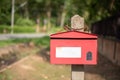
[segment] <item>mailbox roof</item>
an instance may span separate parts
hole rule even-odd
[[[66,32],[62,32],[50,35],[51,38],[95,38],[93,39],[97,38],[97,36],[93,34],[81,32],[75,31],[68,31]]]

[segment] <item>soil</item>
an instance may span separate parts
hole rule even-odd
[[[48,62],[42,57],[36,54],[37,55],[32,55],[28,56],[22,60],[21,60],[17,62],[15,63],[17,64],[12,65],[12,67],[7,70],[3,72],[2,71],[2,75],[5,75],[5,78],[1,80],[9,80],[9,77],[11,78],[10,80],[70,80],[70,71],[69,73],[70,68],[69,66],[61,65],[52,65]]]
[[[32,43],[26,44],[28,43],[18,43],[20,44],[12,45],[0,48],[0,70],[7,67],[9,65],[10,65],[19,60],[23,57],[25,57],[25,55],[27,55],[31,52],[29,51],[33,51],[31,50],[36,48],[35,47]]]
[[[85,80],[120,80],[120,66],[114,64],[105,57],[100,54],[99,53],[98,60],[98,64],[94,66],[85,66]]]
[[[71,75],[71,71],[70,66],[72,65],[67,65],[67,69],[66,67],[63,66],[65,65],[60,65],[56,67],[54,66],[55,67],[53,71],[52,69],[53,65],[49,64],[50,60],[49,55],[49,49],[42,49],[44,50],[40,50],[36,55],[31,55],[31,56],[26,58],[14,65],[9,69],[10,71],[15,72],[12,74],[19,76],[19,77],[12,76],[15,77],[12,79],[17,80],[71,80],[70,73]],[[98,64],[96,65],[92,65],[94,66],[88,65],[90,66],[86,65],[84,66],[85,76],[85,80],[120,80],[120,66],[118,66],[109,61],[109,60],[100,54],[98,56]],[[58,73],[58,72],[63,70],[65,72],[61,74]],[[47,61],[47,63],[46,67],[44,66],[43,66]],[[55,79],[57,75],[58,77],[59,75],[59,79]],[[40,68],[35,65],[39,65],[41,66]],[[54,77],[50,77],[51,75],[55,75]],[[55,71],[55,70],[58,70],[57,74]],[[44,70],[45,68],[46,70],[45,72]],[[64,67],[66,69],[63,69]],[[60,70],[61,68],[62,70]],[[44,73],[42,72],[44,71]]]

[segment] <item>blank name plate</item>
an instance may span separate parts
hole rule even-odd
[[[81,58],[81,47],[56,47],[56,58]]]

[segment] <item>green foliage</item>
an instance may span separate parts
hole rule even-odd
[[[54,23],[52,19],[51,19],[54,25],[55,24],[60,25],[61,17],[61,16],[63,12],[66,12],[66,14],[65,18],[69,18],[74,15],[77,14],[78,14],[83,17],[84,17],[85,21],[88,24],[90,24],[96,21],[112,15],[114,13],[118,12],[119,10],[120,4],[120,0],[27,0],[27,3],[25,6],[21,7],[20,8],[21,3],[22,5],[26,0],[15,0],[15,23],[20,26],[25,26],[23,25],[31,26],[35,24],[32,20],[36,20],[36,18],[40,17],[41,22],[40,24],[44,23],[44,19],[52,18],[54,19]],[[10,24],[11,16],[11,0],[1,0],[0,5],[0,24]],[[65,19],[65,23],[67,23],[67,20],[69,19]],[[50,12],[48,17],[48,11]],[[29,16],[29,19],[25,19],[26,17],[28,18]]]
[[[8,45],[12,45],[14,43],[11,43],[11,40],[1,40],[0,43],[0,47],[3,47]]]
[[[46,37],[38,38],[30,38],[18,39],[14,39],[10,41],[13,43],[27,43],[32,42],[37,46],[41,46],[39,45],[44,46],[49,46],[49,39],[50,41],[49,36],[44,36]]]
[[[15,26],[14,29],[14,33],[35,33],[35,27],[33,26],[28,26],[22,25],[24,26]]]
[[[11,3],[10,5],[11,1],[10,3],[11,0],[1,0],[0,3],[0,24],[10,24],[11,14]]]
[[[35,25],[35,22],[31,21],[33,20],[23,18],[19,18],[18,20],[17,18],[16,25],[21,26],[31,26]]]
[[[14,26],[14,33],[35,33],[35,27],[33,26],[27,26],[23,25],[25,26]],[[4,25],[0,25],[0,33],[10,33],[11,31],[11,26]]]
[[[51,34],[61,32],[65,31],[63,27],[58,26],[54,27],[56,26],[53,27],[46,33]]]
[[[36,27],[34,26],[16,26],[15,24],[14,29],[14,33],[35,33],[35,31]],[[63,27],[55,26],[53,26],[46,32],[50,34],[53,33],[63,31],[64,31]],[[0,33],[10,33],[11,31],[11,26],[4,25],[0,25]],[[41,28],[42,28],[42,27],[41,26]],[[5,31],[7,32],[4,32]]]
[[[34,0],[39,3],[43,1],[44,0]]]
[[[7,33],[10,33],[11,28],[9,27],[11,26],[4,25],[0,25],[0,33],[4,33],[4,31],[7,31]]]

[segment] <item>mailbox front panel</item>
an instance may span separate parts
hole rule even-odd
[[[79,39],[51,39],[50,42],[50,55],[51,63],[54,64],[91,64],[89,65],[93,64],[92,65],[97,63],[97,40],[95,39],[87,39],[83,40]]]

